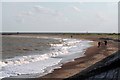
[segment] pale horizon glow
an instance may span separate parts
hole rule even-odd
[[[119,2],[119,0],[1,0],[1,2]]]
[[[80,2],[3,2],[2,5],[2,32],[48,32],[46,33],[53,32],[62,32],[73,33],[71,32],[78,33],[82,32],[101,33],[117,33],[118,31],[118,4],[114,2],[86,2],[88,3]]]

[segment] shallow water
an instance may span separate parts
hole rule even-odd
[[[43,76],[43,74],[46,74],[52,72],[56,65],[61,65],[59,64],[64,63],[75,59],[76,58],[84,56],[85,49],[91,46],[89,43],[92,41],[82,40],[74,39],[70,39],[66,38],[66,39],[59,38],[55,38],[30,36],[3,36],[2,42],[3,44],[3,59],[4,60],[0,61],[1,68],[2,67],[0,71],[2,76],[1,77],[1,78],[5,77],[16,76],[25,74],[42,74],[39,76]],[[57,67],[58,69],[58,66]]]

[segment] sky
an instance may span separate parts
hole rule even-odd
[[[118,31],[118,7],[117,3],[113,2],[3,2],[2,5],[2,32],[73,32],[77,33],[84,32],[110,33],[117,33]]]

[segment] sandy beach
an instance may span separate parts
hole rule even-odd
[[[119,34],[120,36],[119,27],[119,18],[120,5],[119,1],[115,0],[104,0],[104,2],[100,0],[99,1],[83,0],[68,0],[64,1],[53,0],[55,1],[47,0],[43,1],[35,0],[28,0],[24,1],[18,0],[1,0],[0,6],[1,22],[0,35],[1,40],[1,44],[0,75],[0,79],[5,80],[20,80],[18,79],[27,80],[32,79],[45,80],[43,79],[53,80],[74,78],[76,78],[72,76],[78,75],[84,73],[84,75],[91,74],[83,71],[93,71],[89,68],[99,63],[103,62],[104,63],[97,67],[101,67],[99,71],[94,67],[96,69],[95,76],[101,69],[105,69],[112,66],[107,64],[106,63],[107,67],[102,65],[106,64],[102,61],[113,55],[113,56],[120,53],[119,47],[120,43]],[[115,66],[114,63],[120,63],[120,55],[118,59],[117,57],[112,63],[110,57],[108,61],[105,61]],[[116,69],[111,71],[115,72],[110,75],[115,73],[119,75],[120,71],[118,64]],[[114,80],[120,80],[119,78]],[[110,79],[113,80],[114,77]],[[109,72],[104,73],[108,74]],[[118,77],[120,76],[114,75]],[[82,78],[79,80],[83,80]]]
[[[50,37],[59,38],[71,38],[71,35],[73,39],[77,39],[88,40],[95,41],[91,43],[93,46],[88,48],[85,52],[84,54],[86,55],[83,57],[78,58],[73,61],[66,63],[61,66],[61,68],[57,69],[56,68],[53,72],[41,77],[38,78],[43,79],[49,79],[47,80],[51,79],[52,80],[56,78],[58,79],[62,79],[67,78],[76,74],[89,67],[97,62],[98,62],[103,59],[117,51],[118,51],[119,47],[118,49],[118,45],[120,44],[118,41],[114,41],[116,40],[116,36],[115,39],[113,36],[109,35],[97,35],[81,34],[78,35],[74,34],[41,34],[35,35],[37,34],[32,35],[34,34],[28,34],[30,35],[42,37],[48,37],[52,38]],[[108,40],[108,44],[106,47],[104,44],[104,37],[105,39],[108,38],[112,40]],[[98,41],[101,41],[102,43],[100,47],[98,49],[98,44],[97,46]],[[27,35],[25,34],[19,34],[22,35]]]
[[[46,79],[52,79],[56,78],[61,79],[67,78],[76,74],[89,67],[97,62],[98,62],[103,59],[117,51],[118,49],[119,42],[114,42],[116,41],[110,40],[108,41],[108,45],[106,46],[103,45],[105,44],[100,45],[102,46],[98,48],[97,46],[97,42],[100,41],[104,42],[103,41],[105,40],[99,40],[99,38],[106,38],[106,36],[100,36],[102,35],[96,36],[81,36],[81,37],[78,35],[72,36],[75,38],[81,38],[79,39],[83,38],[82,39],[92,40],[94,41],[93,45],[95,45],[91,47],[86,50],[85,55],[86,56],[75,59],[73,62],[69,62],[67,63],[62,65],[62,68],[54,70],[53,72],[42,77],[39,78]],[[113,39],[111,36],[107,36],[107,38],[111,38]],[[67,37],[69,37],[68,34]],[[64,36],[63,36],[61,37],[66,37]]]

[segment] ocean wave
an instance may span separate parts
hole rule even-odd
[[[85,40],[71,39],[66,39],[56,38],[62,43],[56,43],[50,44],[51,48],[50,47],[50,51],[49,53],[45,53],[41,55],[34,55],[22,56],[16,57],[9,59],[5,59],[4,61],[0,61],[0,65],[1,69],[0,72],[2,72],[2,76],[0,76],[1,77],[17,76],[23,74],[28,74],[39,73],[43,73],[46,68],[52,66],[59,64],[63,58],[69,59],[67,60],[73,59],[76,57],[72,55],[76,55],[75,53],[81,52],[82,53],[79,57],[81,56],[82,58],[83,54],[83,53],[82,52],[87,48],[91,46],[89,43],[92,41]]]

